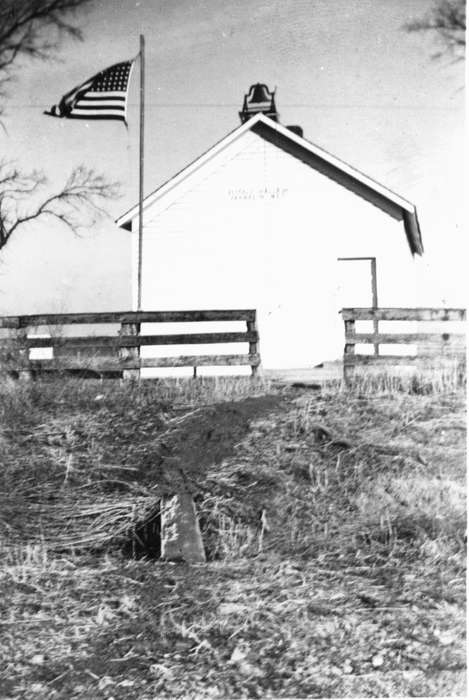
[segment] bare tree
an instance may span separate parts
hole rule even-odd
[[[118,193],[118,184],[107,182],[103,176],[83,166],[76,168],[60,190],[54,193],[47,193],[47,180],[43,173],[35,171],[26,174],[19,171],[14,165],[0,164],[0,250],[7,244],[13,234],[34,221],[51,218],[61,222],[75,233],[94,224],[99,217],[105,213],[101,203],[104,199],[116,197]]]
[[[102,202],[108,198],[117,196],[117,184],[108,182],[104,177],[82,166],[74,170],[59,191],[51,192],[44,174],[40,171],[22,172],[12,163],[0,161],[0,251],[16,232],[35,221],[50,218],[60,221],[77,234],[81,228],[93,225],[99,215],[103,214]],[[93,4],[96,0],[0,0],[0,97],[6,98],[7,83],[12,80],[21,62],[21,58],[47,60],[55,57],[62,37],[82,40],[82,33],[76,22],[77,13]]]
[[[14,67],[22,56],[37,59],[49,59],[55,55],[61,38],[65,36],[75,39],[82,39],[82,34],[75,21],[75,17],[79,10],[91,5],[94,0],[1,0],[0,5],[0,86],[4,95],[5,84],[11,79]]]
[[[463,60],[465,52],[466,10],[466,0],[439,0],[426,15],[405,25],[405,29],[410,32],[430,32],[435,33],[444,48],[433,56],[438,59],[445,53],[450,53],[458,60]]]

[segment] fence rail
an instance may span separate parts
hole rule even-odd
[[[390,321],[394,320],[405,321],[466,321],[466,310],[459,308],[440,308],[430,307],[408,308],[372,308],[364,307],[358,308],[345,308],[341,310],[342,317],[344,321],[367,320]]]
[[[199,366],[231,366],[250,365],[252,375],[256,374],[261,361],[258,345],[259,341],[255,309],[243,310],[152,311],[33,315],[0,317],[0,328],[9,331],[8,335],[0,338],[0,350],[5,368],[23,378],[28,378],[36,371],[87,370],[101,375],[121,373],[124,378],[138,378],[142,368],[192,367],[195,377]],[[140,357],[140,349],[145,346],[225,344],[226,343],[245,343],[249,345],[249,354],[182,355],[173,357]],[[141,334],[141,323],[219,322],[242,321],[246,323],[246,332],[224,332],[157,334]],[[64,327],[72,324],[119,324],[118,334],[62,336]],[[30,357],[30,350],[40,348],[51,348],[53,357],[47,359],[34,359]],[[31,328],[47,327],[49,331],[47,337],[29,335]]]
[[[189,322],[208,321],[256,321],[256,310],[229,310],[209,310],[155,311],[147,311],[131,312],[127,311],[115,312],[80,313],[54,314],[44,314],[0,317],[0,328],[9,328],[13,329],[40,326],[80,324],[133,323]]]
[[[465,357],[465,333],[425,333],[379,333],[378,321],[447,322],[465,322],[467,310],[458,308],[343,308],[341,312],[345,327],[344,370],[344,379],[348,383],[355,367],[361,365],[408,365],[420,361],[435,362],[437,357],[449,357],[458,358]],[[396,344],[400,345],[417,344],[417,353],[404,355],[380,354],[379,345]],[[356,333],[356,321],[375,321],[376,325],[372,333]],[[357,344],[369,344],[377,348],[377,354],[356,354]]]

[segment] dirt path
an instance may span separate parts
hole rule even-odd
[[[464,396],[460,394],[365,396],[290,389],[274,397],[266,396],[167,413],[155,411],[154,397],[132,397],[133,403],[84,404],[85,412],[65,412],[49,424],[45,415],[15,442],[14,461],[24,470],[34,454],[40,454],[35,493],[51,493],[45,487],[120,504],[128,498],[130,514],[139,498],[155,497],[176,469],[194,490],[211,559],[205,566],[172,565],[146,559],[130,560],[116,549],[54,552],[40,545],[4,549],[0,574],[0,694],[2,698],[150,700],[154,698],[235,698],[444,696],[465,695],[465,473]],[[63,486],[66,463],[56,458],[66,446],[73,448],[75,470]],[[123,449],[133,433],[137,456]],[[136,473],[133,459],[154,469]],[[6,456],[6,433],[1,448]]]

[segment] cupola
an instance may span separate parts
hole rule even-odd
[[[271,92],[265,84],[259,83],[252,84],[248,92],[244,97],[243,107],[239,114],[242,123],[244,123],[253,116],[258,113],[264,114],[274,121],[278,121],[278,114],[275,103],[275,90]]]

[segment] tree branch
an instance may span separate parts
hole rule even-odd
[[[61,39],[64,35],[77,40],[82,40],[82,34],[75,22],[75,17],[78,11],[92,5],[95,0],[0,0],[0,95],[5,95],[6,85],[12,78],[13,67],[21,56],[43,60],[54,58]]]
[[[0,251],[18,230],[38,220],[49,217],[61,222],[76,233],[82,228],[92,226],[100,216],[105,214],[103,202],[118,195],[117,184],[106,181],[103,176],[82,166],[74,170],[61,190],[54,194],[47,193],[47,180],[42,172],[21,173],[13,163],[0,162]],[[13,71],[21,57],[44,60],[53,58],[64,35],[79,40],[83,37],[75,19],[78,12],[92,5],[96,0],[0,0],[0,96],[4,96],[9,82],[13,77]]]
[[[436,53],[433,58],[438,58],[442,56],[445,51],[450,53],[456,56],[456,60],[463,60],[465,52],[466,10],[466,5],[465,0],[439,0],[429,12],[421,18],[412,21],[404,25],[404,29],[409,32],[434,32],[444,47],[443,51]]]
[[[119,187],[117,183],[108,181],[101,175],[83,166],[75,169],[59,192],[47,195],[38,203],[33,201],[42,195],[47,185],[47,180],[42,173],[35,171],[28,174],[21,173],[11,164],[0,164],[0,250],[6,245],[14,233],[25,226],[46,217],[50,217],[62,223],[75,233],[92,226],[106,213],[103,205],[105,201],[119,196]]]

